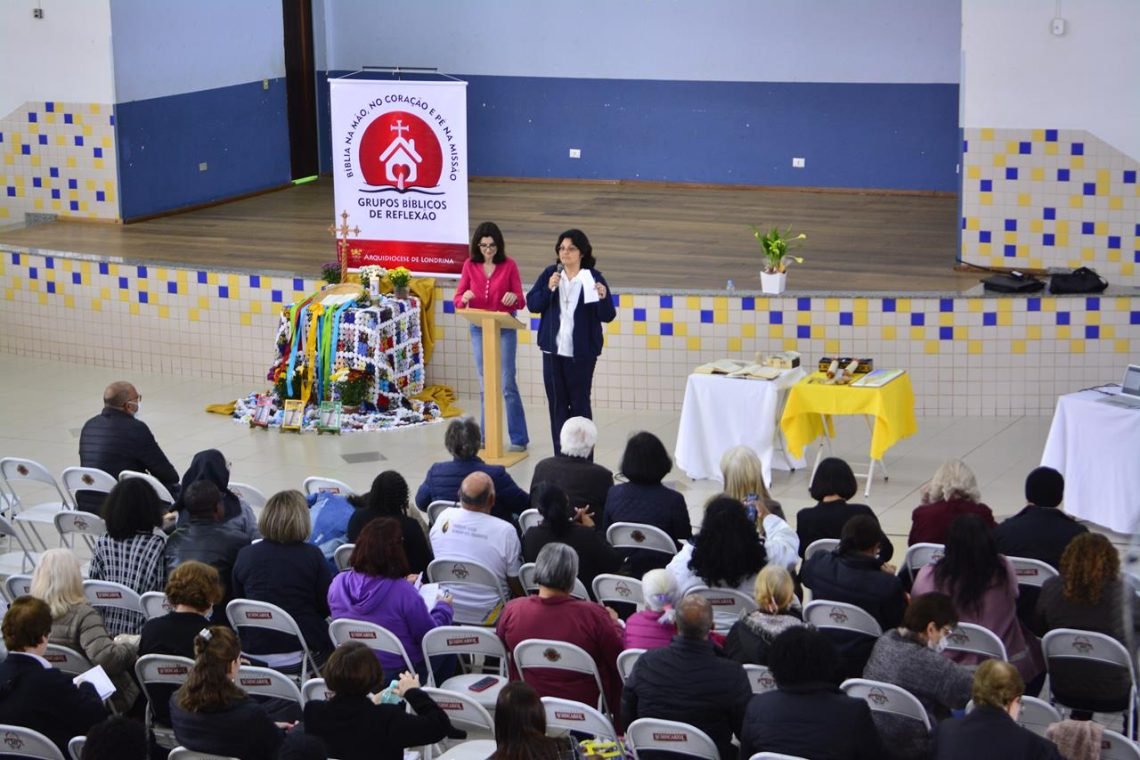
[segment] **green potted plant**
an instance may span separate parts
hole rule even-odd
[[[783,293],[786,286],[786,269],[791,262],[803,263],[803,258],[790,254],[789,250],[807,237],[805,233],[793,235],[790,227],[781,233],[778,227],[773,227],[766,232],[759,227],[752,225],[753,235],[758,242],[765,261],[761,272],[762,292],[773,294]]]
[[[408,288],[411,278],[411,273],[407,268],[400,266],[388,271],[388,276],[394,290],[395,297],[399,299],[406,299],[408,296]]]
[[[373,380],[364,370],[350,369],[342,367],[333,373],[331,377],[336,398],[340,400],[344,413],[354,413],[367,398]]]
[[[333,261],[322,264],[320,278],[329,285],[338,285],[341,281],[341,268],[339,262]]]

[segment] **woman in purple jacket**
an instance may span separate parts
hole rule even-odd
[[[400,639],[421,680],[427,681],[427,670],[421,647],[422,638],[430,629],[453,622],[451,595],[445,592],[438,596],[430,611],[415,584],[418,576],[410,575],[400,523],[388,517],[372,520],[361,531],[350,559],[350,569],[337,575],[329,588],[328,599],[333,619],[345,618],[373,623],[388,630]],[[400,657],[379,652],[377,656],[384,669],[386,682],[396,679],[407,668]]]

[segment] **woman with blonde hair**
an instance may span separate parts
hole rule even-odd
[[[803,625],[800,603],[794,592],[794,582],[789,572],[781,566],[767,565],[755,578],[754,597],[759,609],[740,618],[729,631],[724,647],[726,655],[739,662],[766,665],[768,660],[768,650],[775,637],[787,629]]]
[[[87,602],[83,589],[79,561],[70,549],[56,548],[45,551],[36,567],[30,589],[31,595],[46,602],[52,614],[52,625],[49,643],[64,646],[85,655],[93,664],[102,666],[117,689],[111,700],[117,711],[122,712],[128,711],[138,697],[139,689],[132,675],[133,668],[136,658],[136,647],[130,636],[123,635],[113,639],[107,631],[101,614]]]
[[[270,760],[275,757],[284,737],[284,729],[292,728],[291,724],[274,722],[264,708],[234,683],[239,670],[241,650],[236,634],[224,626],[203,627],[195,639],[195,663],[183,685],[175,693],[170,702],[172,726],[179,744],[194,751],[240,758],[244,760]]]
[[[974,514],[981,518],[989,530],[996,526],[991,509],[980,501],[980,494],[975,475],[965,463],[957,459],[946,461],[937,469],[932,478],[922,489],[921,505],[912,512],[912,526],[908,539],[908,546],[918,543],[933,543],[944,544],[951,523],[962,514]]]
[[[724,483],[724,493],[743,503],[750,520],[755,523],[759,534],[764,543],[769,564],[780,565],[792,570],[798,562],[800,542],[798,534],[787,522],[780,503],[772,498],[764,483],[761,461],[755,451],[746,446],[738,445],[725,451],[721,459],[720,465]]]

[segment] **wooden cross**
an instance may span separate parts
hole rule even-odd
[[[338,225],[330,225],[328,230],[337,240],[337,255],[340,268],[340,281],[344,283],[346,275],[348,254],[350,253],[349,247],[349,233],[358,236],[361,232],[358,226],[349,227],[347,221],[349,214],[343,209],[340,215],[342,222]],[[351,253],[358,254],[360,249],[351,249]]]

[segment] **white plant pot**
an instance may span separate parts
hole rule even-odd
[[[786,272],[774,273],[761,272],[761,288],[762,292],[770,294],[779,294],[784,292],[786,287]]]

